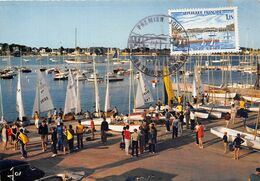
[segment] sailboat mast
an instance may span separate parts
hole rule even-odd
[[[131,99],[132,95],[131,97],[132,91],[132,80],[133,76],[132,69],[132,61],[130,61],[130,68],[129,72],[130,70],[129,83],[129,101],[128,99],[129,103],[129,116],[131,112]]]

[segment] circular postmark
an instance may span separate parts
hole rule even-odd
[[[132,30],[129,36],[128,41],[128,47],[130,50],[130,58],[135,67],[140,71],[149,76],[157,77],[161,77],[166,76],[172,74],[181,68],[187,60],[189,51],[189,41],[188,36],[185,30],[181,24],[177,20],[172,17],[168,15],[153,15],[144,18],[137,23]]]

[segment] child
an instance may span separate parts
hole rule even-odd
[[[227,152],[227,148],[228,142],[227,132],[224,132],[223,140],[224,144],[224,154],[228,153]]]

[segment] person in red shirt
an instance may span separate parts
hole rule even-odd
[[[198,126],[198,131],[197,129],[198,134],[199,148],[203,148],[203,140],[202,140],[204,136],[204,127],[199,121]]]
[[[126,129],[124,132],[125,147],[125,152],[128,157],[129,154],[129,148],[131,140],[131,134],[129,130],[129,124],[128,126],[127,124]]]

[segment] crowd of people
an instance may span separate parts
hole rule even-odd
[[[122,135],[122,139],[120,145],[120,147],[123,151],[124,149],[127,156],[130,155],[129,149],[131,145],[131,154],[133,158],[134,156],[138,157],[138,155],[143,154],[146,150],[148,151],[149,149],[149,153],[153,153],[153,155],[156,151],[157,137],[157,130],[154,123],[148,124],[145,122],[144,122],[140,125],[139,130],[135,129],[134,130],[132,134],[129,130],[129,125],[127,125],[123,128]]]

